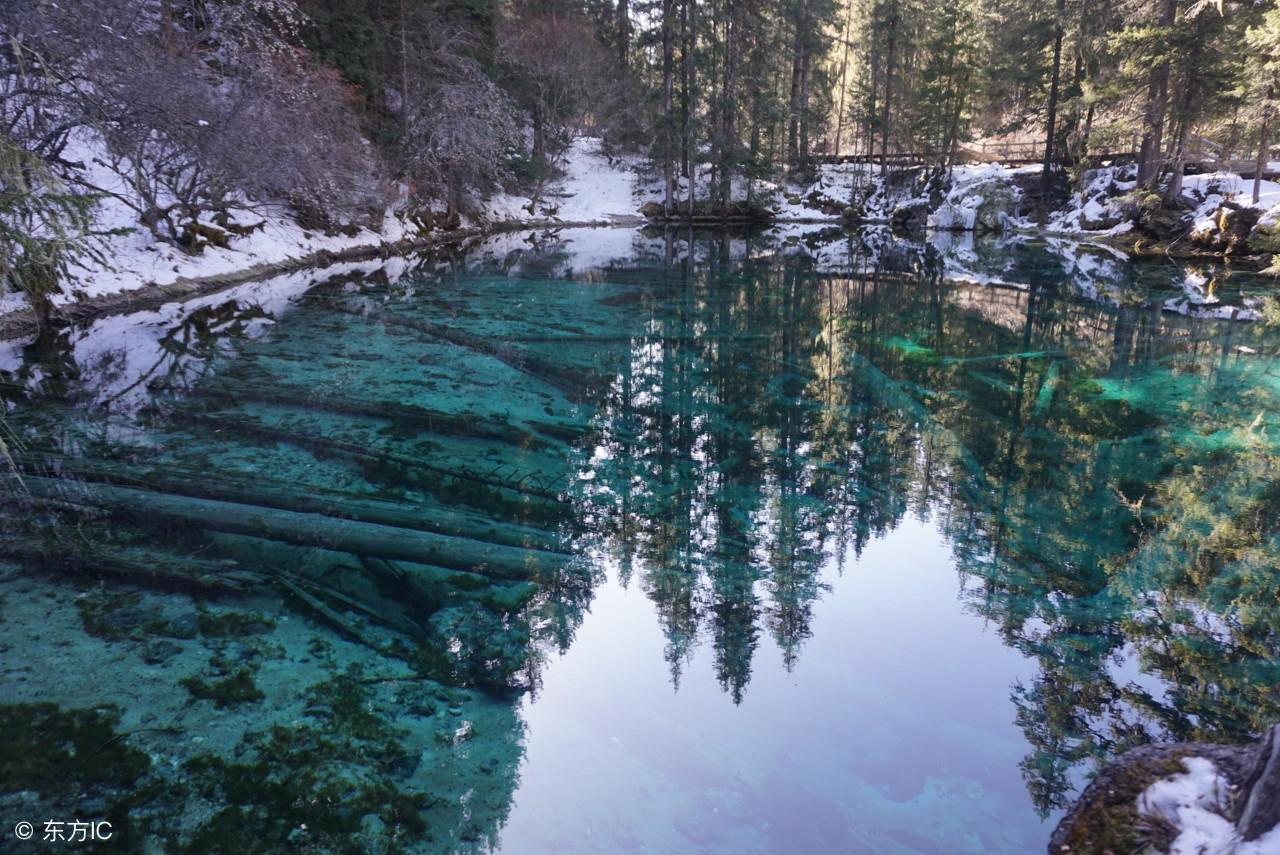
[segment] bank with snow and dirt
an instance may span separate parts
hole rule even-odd
[[[1262,181],[1258,202],[1252,201],[1252,182],[1228,172],[1186,176],[1182,197],[1172,203],[1137,188],[1133,167],[1117,166],[1089,171],[1074,191],[1060,184],[1046,196],[1039,167],[1008,168],[997,163],[959,166],[946,173],[920,168],[882,170],[873,163],[826,163],[780,181],[734,179],[728,211],[713,211],[711,173],[699,172],[690,193],[690,181],[681,178],[674,189],[675,207],[668,210],[662,175],[640,155],[615,153],[598,138],[580,138],[568,148],[559,176],[531,195],[502,192],[477,200],[466,213],[450,218],[412,214],[392,203],[376,227],[351,227],[335,234],[307,227],[285,206],[247,206],[236,218],[249,226],[194,252],[157,240],[110,191],[95,204],[94,229],[107,235],[99,259],[74,265],[50,302],[60,322],[73,322],[114,312],[158,306],[292,271],[334,263],[416,252],[476,235],[531,228],[554,229],[573,226],[710,225],[750,222],[780,226],[803,224],[846,227],[888,226],[903,233],[1029,234],[1111,244],[1129,251],[1258,258],[1264,267],[1267,257],[1280,251],[1280,183]],[[0,338],[30,334],[37,324],[23,294],[0,295]],[[89,165],[85,180],[110,187],[110,175]]]

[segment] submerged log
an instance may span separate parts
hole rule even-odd
[[[308,592],[286,576],[276,576],[276,581],[300,601],[307,606],[333,628],[355,641],[375,650],[382,651],[382,646],[377,641]]]
[[[282,483],[254,476],[253,482],[176,467],[135,467],[109,461],[75,458],[43,453],[26,453],[15,458],[28,471],[74,476],[77,480],[137,487],[192,497],[268,507],[408,529],[435,532],[512,546],[558,552],[555,536],[545,531],[513,523],[499,522],[440,506],[425,508],[357,496],[349,493],[312,488],[304,492]]]
[[[475,591],[490,585],[491,581],[488,577],[474,572],[410,562],[398,562],[362,555],[359,560],[366,569],[378,576],[403,583],[426,584],[438,587],[442,586],[456,591]]]
[[[557,503],[565,502],[556,492],[525,484],[523,480],[506,480],[482,473],[442,466],[394,452],[375,449],[326,437],[303,433],[297,430],[234,419],[228,417],[186,412],[183,416],[189,421],[222,430],[256,436],[273,441],[297,446],[321,455],[327,454],[348,457],[384,465],[389,464],[409,470],[420,470],[453,479],[481,484],[494,489],[511,491],[522,495]]]
[[[393,613],[387,613],[333,588],[308,579],[282,576],[279,578],[282,583],[295,585],[314,595],[328,600],[339,606],[363,615],[371,621],[399,633],[412,636],[419,636],[424,634],[422,627],[408,619]]]
[[[571,401],[580,402],[586,399],[585,389],[597,379],[590,372],[566,368],[526,351],[505,346],[501,342],[474,335],[450,326],[404,317],[377,307],[364,310],[342,305],[336,301],[331,305],[336,309],[356,316],[372,318],[385,325],[398,326],[414,330],[425,335],[496,359],[516,370],[555,388]]]
[[[90,485],[39,477],[28,477],[25,484],[33,496],[59,498],[73,497],[75,501],[108,508],[120,516],[153,522],[157,517],[179,521],[197,528],[266,538],[302,546],[321,547],[356,555],[405,560],[475,572],[483,575],[509,579],[523,579],[560,569],[566,557],[551,553],[433,533],[239,503],[194,498],[127,487],[101,484]]]
[[[242,593],[268,585],[267,577],[241,569],[236,562],[176,555],[157,550],[101,544],[69,547],[66,543],[46,544],[34,538],[9,538],[0,543],[0,555],[44,568],[50,568],[97,577],[104,575],[122,578],[139,583],[169,585],[177,587]]]
[[[548,439],[514,425],[470,414],[448,413],[419,406],[385,401],[363,401],[326,394],[322,395],[284,388],[261,389],[238,387],[233,391],[222,391],[202,387],[193,392],[195,396],[230,402],[246,401],[384,420],[400,425],[421,428],[434,433],[457,437],[498,440],[527,448],[545,448],[551,445]]]
[[[648,344],[676,344],[701,345],[710,342],[742,342],[757,343],[771,339],[769,335],[744,333],[739,334],[669,335],[658,335],[638,332],[629,334],[536,334],[508,335],[497,337],[498,341],[513,343],[582,344],[625,344],[637,342]]]

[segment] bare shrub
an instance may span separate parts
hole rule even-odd
[[[119,196],[157,238],[198,250],[206,241],[225,243],[236,231],[231,212],[269,201],[287,201],[302,209],[324,212],[336,219],[367,213],[380,205],[378,167],[374,150],[362,136],[351,106],[352,94],[337,76],[289,41],[302,17],[288,0],[65,0],[58,4],[20,0],[5,21],[27,62],[44,81],[39,109],[56,116],[63,138],[74,128],[89,127],[107,143],[104,163],[128,189]],[[30,150],[56,155],[33,146],[49,131],[23,128]],[[21,115],[26,107],[11,98],[3,116]]]

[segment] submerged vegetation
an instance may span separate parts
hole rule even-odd
[[[45,702],[0,705],[0,730],[15,748],[0,756],[0,792],[9,793],[32,789],[44,795],[62,795],[77,789],[121,791],[133,785],[151,766],[147,755],[127,743],[116,730],[118,711],[112,709],[62,710],[57,704]]]

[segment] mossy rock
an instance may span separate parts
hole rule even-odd
[[[1249,238],[1248,245],[1251,252],[1266,254],[1280,254],[1280,227],[1267,231],[1255,229]]]
[[[1193,229],[1190,233],[1189,240],[1192,245],[1205,250],[1230,254],[1250,251],[1250,236],[1261,215],[1259,210],[1228,201],[1221,204],[1206,227]]]
[[[243,668],[220,680],[206,681],[201,678],[194,676],[183,679],[179,682],[195,698],[213,701],[216,707],[224,708],[248,702],[261,701],[265,696],[254,682],[252,670]]]
[[[275,621],[255,612],[222,611],[218,612],[202,610],[197,617],[198,629],[203,636],[214,638],[242,638],[249,635],[261,634],[269,631],[275,627]]]
[[[1138,814],[1138,797],[1154,782],[1186,772],[1184,760],[1190,757],[1208,758],[1229,782],[1238,783],[1247,779],[1256,761],[1256,748],[1249,746],[1232,746],[1201,743],[1177,743],[1141,746],[1125,753],[1103,769],[1069,810],[1053,833],[1047,851],[1056,855],[1124,855],[1142,852],[1167,851],[1177,831],[1157,818]]]
[[[139,639],[165,634],[167,623],[157,611],[148,609],[142,605],[142,595],[136,592],[124,592],[101,589],[94,589],[77,597],[74,602],[83,627],[86,633],[102,640],[116,642],[128,639]]]
[[[125,789],[130,787],[151,767],[148,756],[127,743],[116,730],[118,715],[114,708],[63,710],[52,702],[0,705],[0,730],[11,750],[0,752],[0,793],[34,790],[47,797],[81,788]]]
[[[929,211],[928,201],[916,199],[898,206],[892,213],[891,218],[892,227],[898,231],[917,231],[925,227]]]
[[[1254,225],[1248,237],[1248,245],[1251,252],[1266,254],[1273,254],[1280,253],[1280,205],[1276,205],[1260,217]]]

